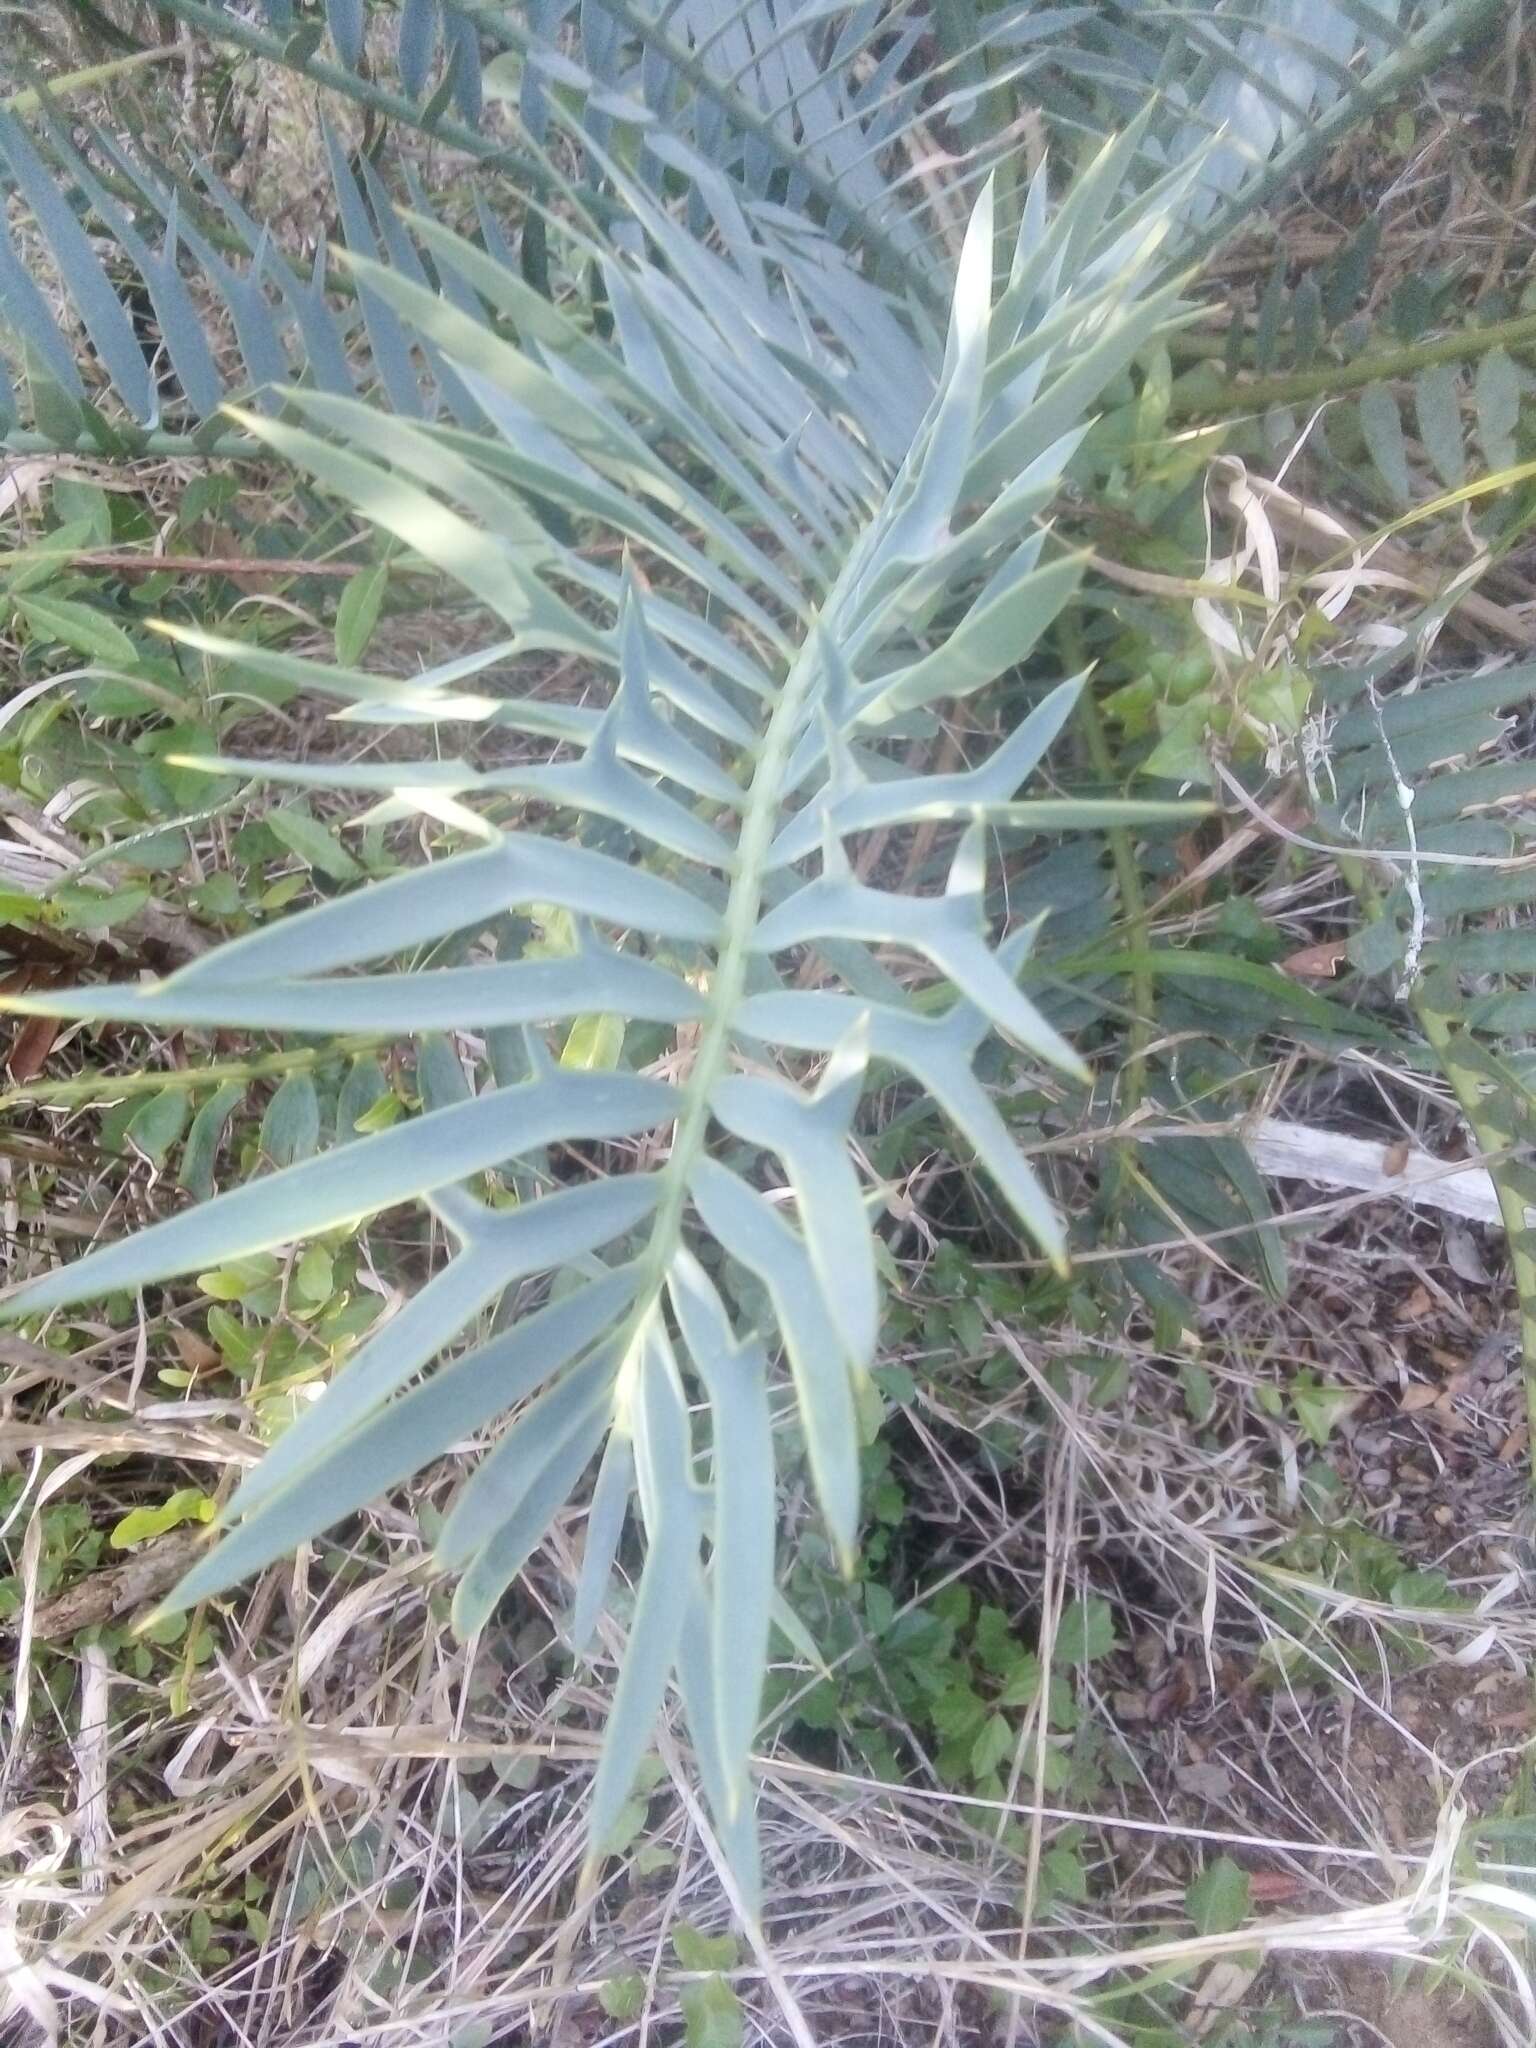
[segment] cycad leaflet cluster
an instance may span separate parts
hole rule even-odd
[[[993,827],[1047,832],[1157,816],[1171,806],[1016,798],[1073,706],[1077,680],[1036,692],[1030,713],[979,767],[928,776],[905,765],[936,704],[982,691],[1031,655],[1076,579],[1041,520],[1100,392],[1171,309],[1167,291],[1140,296],[1178,180],[1107,219],[1124,164],[1112,148],[1053,214],[1037,178],[999,290],[990,195],[974,211],[937,373],[884,299],[823,243],[786,277],[738,219],[728,251],[706,249],[614,165],[608,169],[655,255],[602,256],[611,344],[539,297],[512,269],[427,221],[415,224],[450,292],[375,265],[359,276],[472,396],[482,427],[390,420],[354,400],[305,391],[248,429],[468,590],[507,630],[484,653],[403,682],[185,633],[208,656],[343,700],[342,720],[480,723],[549,742],[531,765],[251,771],[380,793],[386,815],[426,814],[466,848],[235,940],[160,983],[37,998],[53,1014],[307,1033],[484,1031],[493,1059],[478,1096],[428,1039],[424,1114],[238,1188],[43,1278],[10,1305],[32,1316],[110,1289],[137,1288],[420,1200],[457,1247],[448,1264],[356,1353],[238,1491],[219,1542],[178,1588],[181,1604],[227,1589],[510,1412],[514,1418],[463,1487],[437,1541],[463,1632],[482,1626],[559,1508],[594,1468],[574,1633],[590,1633],[635,1499],[644,1561],[593,1803],[594,1842],[606,1838],[675,1671],[706,1792],[736,1867],[755,1867],[747,1770],[774,1607],[775,1373],[785,1360],[814,1490],[839,1553],[852,1554],[860,1499],[856,1394],[876,1352],[878,1190],[863,1184],[849,1139],[870,1066],[900,1070],[933,1098],[1032,1238],[1060,1263],[1063,1227],[972,1067],[987,1033],[1069,1076],[1085,1070],[1016,985],[1032,933],[988,938],[987,847]],[[595,1012],[678,1027],[676,1052],[654,1072],[580,1070],[553,1057],[548,1028]],[[862,833],[934,821],[951,830],[955,850],[941,894],[900,894],[860,879],[850,859]],[[520,656],[573,655],[615,679],[603,710],[505,693]],[[565,957],[485,957],[512,910],[555,906],[577,938]],[[487,822],[528,800],[575,824],[566,836]],[[452,1345],[514,1287],[525,1311],[454,1356]],[[483,1201],[478,1176],[503,1169],[530,1191],[515,1207]],[[450,934],[473,964],[411,964]],[[488,301],[500,330],[452,303],[468,289]],[[948,1004],[913,999],[918,980],[949,986]]]
[[[1010,168],[1022,135],[1040,129],[1075,161],[1085,138],[1138,129],[1138,145],[1117,160],[1124,193],[1200,156],[1162,263],[1170,271],[1215,247],[1274,188],[1427,73],[1497,11],[1500,0],[1421,0],[1405,7],[1352,0],[1170,0],[1156,7],[1042,6],[1034,0],[909,0],[901,7],[806,0],[540,0],[493,6],[462,0],[163,0],[157,15],[216,61],[257,66],[321,97],[334,203],[345,245],[414,277],[423,273],[393,195],[403,186],[418,214],[432,210],[420,173],[424,147],[445,147],[518,194],[524,273],[548,284],[542,209],[573,197],[571,163],[583,165],[578,203],[618,234],[626,211],[605,177],[605,153],[628,157],[648,193],[684,199],[687,228],[699,240],[718,230],[721,192],[792,257],[813,220],[929,313],[942,304],[955,221],[991,166]],[[0,107],[0,185],[22,199],[63,291],[35,277],[37,241],[17,245],[0,215],[0,435],[19,450],[134,451],[154,432],[206,425],[226,396],[303,377],[342,396],[373,383],[408,417],[428,411],[405,330],[378,296],[338,294],[322,247],[311,274],[276,224],[229,188],[209,152],[145,154],[90,118],[64,81],[32,76],[16,36],[19,96]],[[152,375],[124,288],[131,279],[163,344]],[[475,194],[488,247],[506,249],[495,201]],[[372,132],[354,162],[345,143],[348,113]],[[78,352],[76,322],[95,352],[87,369]],[[226,453],[249,451],[243,436],[221,437]]]

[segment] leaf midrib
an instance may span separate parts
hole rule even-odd
[[[618,1407],[625,1401],[639,1342],[658,1306],[660,1294],[682,1240],[683,1217],[693,1172],[705,1152],[713,1094],[728,1067],[733,1026],[744,993],[752,937],[760,917],[768,863],[782,808],[783,781],[801,728],[800,713],[820,662],[814,636],[802,643],[768,721],[750,785],[737,843],[736,863],[725,908],[707,1015],[687,1078],[650,1239],[642,1260],[642,1276],[624,1339]]]

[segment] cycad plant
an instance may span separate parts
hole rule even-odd
[[[368,292],[346,293],[322,246],[311,266],[232,184],[229,165],[209,151],[157,152],[80,113],[73,86],[134,93],[142,61],[167,56],[167,25],[199,53],[199,74],[252,63],[319,95],[340,240],[412,277],[422,266],[398,211],[402,188],[416,214],[435,210],[423,153],[437,149],[470,166],[486,245],[509,254],[502,192],[516,193],[518,267],[547,290],[546,209],[580,206],[606,238],[622,236],[633,215],[602,167],[611,150],[651,198],[670,205],[696,240],[730,230],[722,209],[791,262],[811,226],[926,322],[942,319],[957,234],[985,177],[998,171],[1014,225],[1026,151],[1044,141],[1073,163],[1111,134],[1136,133],[1114,164],[1121,198],[1133,198],[1179,165],[1195,166],[1160,261],[1165,277],[1212,249],[1302,168],[1447,57],[1498,12],[1501,0],[1171,0],[1163,6],[1041,6],[1030,0],[841,5],[812,0],[534,0],[499,7],[462,0],[163,1],[154,9],[116,0],[103,62],[62,78],[33,74],[25,22],[13,38],[19,96],[0,103],[0,187],[19,194],[36,232],[17,244],[0,218],[0,319],[15,346],[0,349],[0,437],[15,451],[165,452],[250,449],[250,441],[218,431],[220,402],[298,376],[343,395],[372,385],[408,415],[429,409],[398,324]],[[158,343],[157,377],[141,345],[146,314]],[[36,264],[45,246],[59,287]]]
[[[181,631],[209,661],[341,700],[343,721],[468,724],[521,738],[515,765],[299,766],[207,761],[208,770],[375,793],[381,816],[426,815],[459,850],[235,940],[161,982],[28,998],[51,1015],[334,1035],[420,1036],[424,1113],[224,1194],[39,1279],[8,1305],[31,1317],[109,1290],[137,1289],[420,1200],[458,1247],[447,1266],[360,1348],[229,1503],[223,1538],[179,1586],[180,1605],[226,1590],[488,1425],[512,1418],[462,1489],[436,1544],[465,1634],[482,1627],[562,1503],[593,1474],[574,1634],[590,1633],[636,1495],[645,1557],[592,1810],[599,1845],[624,1797],[675,1668],[707,1793],[739,1868],[754,1866],[746,1775],[774,1605],[776,1361],[785,1360],[813,1487],[838,1554],[852,1556],[860,1501],[857,1402],[878,1344],[877,1188],[861,1173],[855,1129],[870,1069],[904,1073],[935,1102],[1034,1240],[1061,1263],[1065,1231],[972,1066],[988,1033],[1069,1079],[1086,1070],[1018,986],[1033,931],[990,936],[988,839],[1160,818],[1170,806],[1018,796],[1071,711],[1081,678],[1033,688],[1033,706],[980,766],[927,775],[909,765],[938,705],[983,694],[1028,661],[1079,575],[1041,521],[1098,393],[1173,308],[1168,289],[1144,293],[1180,179],[1110,217],[1120,166],[1113,148],[1054,213],[1037,178],[999,291],[990,190],[974,209],[936,371],[878,291],[809,234],[790,275],[736,217],[716,250],[694,240],[613,160],[603,166],[651,254],[595,253],[613,338],[603,342],[486,252],[415,220],[443,288],[365,261],[353,271],[474,406],[477,428],[391,419],[351,398],[292,391],[281,417],[244,414],[242,427],[465,589],[505,630],[495,645],[405,682]],[[869,836],[919,824],[948,831],[953,846],[939,893],[883,889],[861,871]],[[612,679],[602,703],[570,703],[527,682],[551,653]],[[523,955],[516,915],[535,911],[565,942]],[[473,1089],[440,1033],[485,1035]],[[455,1341],[500,1299],[496,1333],[454,1354]],[[592,1019],[664,1028],[595,1035]]]
[[[1370,6],[1044,10],[832,8],[582,6],[400,6],[392,84],[368,61],[362,0],[302,12],[267,0],[262,24],[194,0],[166,0],[167,15],[300,74],[388,122],[527,177],[527,222],[516,254],[489,208],[472,243],[429,213],[405,155],[406,209],[370,157],[330,147],[343,247],[306,278],[204,165],[190,187],[38,99],[38,127],[0,110],[0,146],[97,355],[87,384],[62,326],[0,229],[0,293],[22,366],[0,409],[12,446],[146,447],[166,404],[205,449],[224,393],[243,390],[233,446],[278,456],[464,590],[501,636],[475,653],[402,681],[179,627],[185,657],[338,701],[346,725],[479,729],[479,758],[364,767],[205,760],[206,771],[373,795],[378,820],[426,819],[438,857],[233,941],[159,983],[30,996],[13,1008],[184,1027],[417,1039],[421,1115],[359,1136],[368,1087],[343,1092],[337,1145],[43,1276],[7,1305],[32,1318],[424,1203],[456,1249],[444,1268],[358,1349],[229,1503],[222,1536],[173,1596],[182,1605],[226,1590],[480,1431],[500,1427],[437,1537],[464,1633],[481,1628],[568,1497],[588,1509],[572,1636],[591,1638],[636,1500],[639,1584],[591,1808],[594,1844],[608,1837],[675,1671],[708,1800],[744,1881],[756,1865],[747,1772],[774,1609],[775,1459],[792,1419],[835,1550],[847,1560],[858,1537],[859,1398],[878,1347],[881,1190],[864,1167],[858,1122],[871,1074],[921,1089],[1051,1260],[1065,1260],[1066,1231],[974,1066],[988,1037],[1071,1083],[1086,1069],[1022,990],[1033,929],[996,930],[987,872],[994,837],[1163,820],[1173,806],[1020,794],[1071,712],[1082,678],[1039,677],[1041,645],[1079,574],[1045,519],[1103,392],[1177,311],[1174,276],[1280,173],[1442,54],[1487,7],[1467,2],[1393,18]],[[919,166],[929,123],[985,110],[992,127],[939,187],[957,218],[998,156],[1010,187],[1005,239],[981,187],[941,336],[945,246]],[[1059,136],[1125,126],[1053,208],[1045,174],[1012,178],[1012,88],[1026,69]],[[1026,709],[979,766],[925,768],[936,706]],[[884,887],[877,846],[909,826],[947,835],[943,887]],[[155,382],[120,294],[125,274],[148,294],[169,374]],[[516,145],[472,127],[483,88],[515,97]],[[187,277],[226,308],[234,345],[211,344]],[[578,666],[581,701],[548,686],[551,655]]]

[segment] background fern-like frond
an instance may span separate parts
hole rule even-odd
[[[546,208],[584,209],[601,243],[630,215],[603,164],[610,152],[653,199],[684,194],[690,231],[795,261],[799,222],[810,218],[853,255],[870,282],[917,309],[920,329],[940,318],[960,229],[982,179],[998,169],[1010,228],[1021,156],[1051,140],[1069,163],[1124,125],[1138,138],[1115,172],[1120,201],[1199,159],[1162,259],[1169,271],[1217,242],[1283,178],[1442,58],[1491,11],[1486,0],[1452,0],[1405,14],[1354,5],[1172,6],[1138,12],[1025,4],[833,8],[742,0],[727,8],[639,3],[503,8],[425,0],[380,9],[352,0],[305,12],[275,0],[257,22],[205,0],[171,0],[165,11],[216,52],[279,66],[377,128],[355,159],[334,137],[329,150],[340,241],[419,276],[424,256],[399,218],[426,205],[417,166],[422,148],[444,147],[479,167],[483,246],[498,258],[511,231],[526,275],[548,289]],[[0,353],[0,430],[14,447],[143,445],[143,436],[208,420],[224,398],[294,378],[349,392],[358,376],[403,411],[462,411],[463,393],[411,355],[378,299],[298,260],[198,154],[181,166],[138,159],[37,86],[38,115],[0,112],[0,164],[27,208],[95,356],[88,377],[25,255],[0,228],[0,315],[15,347]],[[208,300],[224,307],[235,346],[205,331]],[[154,328],[147,360],[141,300]]]

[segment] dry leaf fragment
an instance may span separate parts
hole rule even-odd
[[[1220,2019],[1245,1998],[1258,1973],[1257,1966],[1225,1956],[1212,1964],[1197,1988],[1189,2019],[1193,2037],[1200,2041],[1209,2036]]]
[[[14,1036],[6,1062],[7,1070],[13,1082],[19,1085],[35,1079],[42,1071],[63,1027],[62,1020],[35,1016],[22,1024]]]
[[[1231,1796],[1233,1783],[1230,1773],[1219,1765],[1208,1761],[1175,1768],[1173,1775],[1179,1790],[1213,1803],[1223,1802]]]
[[[1188,1668],[1181,1663],[1166,1680],[1149,1693],[1146,1700],[1147,1719],[1154,1724],[1161,1723],[1187,1706],[1193,1695],[1193,1686]]]
[[[1473,1286],[1486,1287],[1491,1284],[1489,1273],[1471,1231],[1456,1224],[1447,1224],[1444,1240],[1447,1261],[1458,1278]]]
[[[1318,943],[1302,948],[1279,962],[1281,969],[1295,978],[1306,979],[1333,979],[1347,956],[1348,940],[1338,940]]]
[[[177,1327],[172,1332],[173,1343],[185,1369],[194,1376],[222,1369],[224,1359],[218,1350],[193,1332]]]
[[[1399,1410],[1403,1413],[1413,1413],[1432,1407],[1443,1398],[1441,1390],[1428,1384],[1415,1383],[1404,1390],[1399,1403]]]

